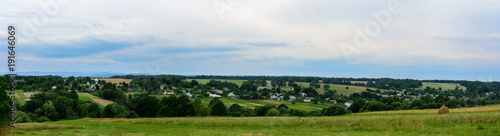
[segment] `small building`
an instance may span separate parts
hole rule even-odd
[[[54,86],[50,89],[55,90],[58,88],[55,86]]]
[[[185,93],[187,96],[191,98],[192,96],[192,94],[188,92],[189,93]]]
[[[263,86],[259,86],[257,89],[257,91],[264,90],[262,89],[267,89],[271,90],[273,88],[271,87]]]
[[[289,96],[289,101],[295,101],[296,99],[297,98],[293,96]]]
[[[271,94],[270,99],[276,100],[277,98],[278,100],[278,96],[272,95]]]
[[[212,91],[218,94],[223,94],[223,91],[221,90],[214,90]]]
[[[216,94],[209,94],[209,98],[221,98],[221,96]]]
[[[174,95],[175,94],[173,90],[167,90],[163,92],[165,93],[163,94],[168,95]]]
[[[332,103],[337,103],[337,101],[335,100],[330,100],[327,102]]]
[[[345,108],[349,108],[352,104],[352,102],[347,102],[343,104],[347,107]]]
[[[309,102],[314,101],[314,98],[312,97],[305,97],[303,101],[305,102]]]
[[[284,100],[284,96],[280,96],[276,99],[279,101],[283,101]]]

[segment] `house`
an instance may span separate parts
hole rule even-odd
[[[294,91],[294,89],[295,88],[291,87],[290,86],[289,91]]]
[[[276,100],[277,98],[278,100],[278,96],[272,95],[271,95],[270,99]]]
[[[382,94],[381,96],[384,98],[386,98],[391,97],[387,94]]]
[[[448,96],[448,98],[452,99],[456,99],[456,97],[454,96]]]
[[[209,94],[209,98],[221,98],[221,96],[216,94]]]
[[[227,97],[233,99],[238,99],[241,97],[238,95],[236,95],[232,92],[228,94]]]
[[[165,92],[164,90],[164,95],[174,95],[175,94],[173,90],[166,90]]]
[[[403,100],[409,103],[411,103],[412,102],[410,98],[406,98]]]
[[[305,102],[309,102],[314,101],[314,98],[312,97],[305,97],[303,101]]]
[[[273,87],[260,86],[257,88],[257,91],[264,90],[262,89],[267,89],[271,90],[272,88]]]
[[[189,93],[185,93],[187,96],[191,98],[192,96],[192,94],[188,92]]]
[[[387,91],[389,92],[395,92],[395,90],[391,89],[389,90]]]
[[[293,96],[289,96],[289,101],[295,101],[296,99],[297,98]]]
[[[335,100],[330,100],[327,102],[332,103],[337,103],[337,101]]]
[[[58,88],[55,86],[54,86],[50,89],[55,90]]]
[[[397,94],[397,96],[402,96],[402,94]]]
[[[307,95],[305,93],[301,93],[302,97],[306,97]]]
[[[347,102],[343,104],[347,107],[345,108],[347,108],[351,106],[352,104],[352,102]]]
[[[221,90],[214,90],[212,91],[218,94],[223,94],[223,91]]]
[[[284,96],[280,96],[276,99],[279,101],[283,101],[284,100]]]

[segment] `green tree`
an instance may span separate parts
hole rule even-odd
[[[361,98],[356,98],[353,103],[352,103],[348,109],[349,110],[350,110],[354,113],[355,113],[359,112],[361,108],[362,108],[365,103],[365,102],[366,101]]]
[[[335,116],[342,115],[346,114],[346,111],[344,106],[342,105],[333,105],[327,108],[323,109],[323,115],[328,116]]]
[[[211,115],[214,116],[227,116],[227,113],[225,105],[220,101],[217,101],[212,107],[211,111]]]
[[[103,112],[103,117],[106,118],[111,118],[115,117],[117,112],[115,108],[114,104],[110,104],[108,105],[104,108],[102,114]]]
[[[5,77],[4,76],[0,76],[0,113],[0,128],[3,128],[8,125],[9,121],[8,118],[10,111],[10,100],[7,94],[7,93],[8,92],[3,90],[8,90],[8,85],[5,81]]]
[[[199,116],[210,116],[209,108],[207,106],[203,106],[205,107],[202,107],[200,111]]]
[[[58,112],[57,112],[55,107],[53,107],[55,106],[49,103],[45,103],[42,108],[41,111],[42,111],[44,116],[48,117],[49,119],[53,121],[57,121],[59,117],[60,117]],[[39,116],[41,116],[40,114]]]
[[[232,105],[229,107],[229,115],[233,116],[234,117],[240,117],[242,113],[242,107],[236,103]]]
[[[324,92],[325,91],[328,91],[329,90],[331,86],[327,84],[326,83],[323,87]]]
[[[266,116],[279,116],[280,112],[277,110],[273,108],[274,109],[270,109],[267,113]]]
[[[59,96],[55,99],[54,104],[55,108],[58,113],[59,113],[60,118],[61,118],[65,119],[67,116],[67,112],[66,110],[68,106],[70,106],[71,101],[66,97],[64,96]]]

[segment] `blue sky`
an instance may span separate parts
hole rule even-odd
[[[500,8],[500,0],[481,0],[477,1],[455,0],[434,1],[430,0],[392,0],[370,1],[319,0],[315,1],[299,0],[288,1],[282,0],[269,1],[259,0],[212,0],[208,1],[196,0],[185,1],[177,0],[151,0],[138,2],[110,1],[75,1],[49,0],[38,3],[25,0],[5,0],[0,6],[0,26],[14,24],[18,27],[17,68],[19,72],[39,72],[43,73],[74,72],[88,73],[97,72],[198,75],[279,75],[341,77],[389,77],[396,78],[500,81],[500,75]],[[6,28],[0,31],[0,46],[7,46],[6,41],[7,34]],[[6,49],[0,55],[7,56]],[[5,63],[1,63],[1,67],[7,67]],[[0,72],[7,73],[7,69]]]

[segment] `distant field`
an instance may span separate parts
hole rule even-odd
[[[460,88],[458,89],[466,90],[466,87],[464,86],[459,85],[461,84],[451,83],[437,83],[427,82],[423,82],[421,88],[424,89],[428,86],[432,88],[438,89],[440,86],[442,89],[443,90],[454,90],[457,85]]]
[[[354,86],[350,85],[349,88],[349,89],[344,88],[348,85],[330,84],[329,85],[331,86],[330,90],[334,90],[333,89],[337,90],[337,93],[347,95],[349,95],[356,92],[361,93],[359,92],[366,91],[367,87],[359,86]],[[248,81],[246,80],[233,80],[219,79],[215,79],[218,81],[226,81],[234,83],[238,85],[239,87],[244,81]],[[195,79],[197,81],[200,83],[204,84],[208,83],[208,82],[213,79]],[[302,86],[309,86],[309,83],[303,82],[295,82],[298,84]],[[316,91],[321,94],[325,92],[324,91],[323,88],[317,88]],[[288,87],[282,87],[282,90],[287,91],[291,87],[286,86]],[[268,81],[268,86],[272,86],[270,84],[270,81]],[[323,87],[324,83],[320,83],[321,87]],[[186,80],[186,81],[190,81],[194,79],[187,79]],[[374,88],[371,89],[375,90]]]
[[[348,85],[332,84],[327,84],[330,85],[330,90],[336,90],[338,94],[351,95],[349,94],[358,93],[365,91],[367,87],[359,86]],[[316,91],[321,94],[324,93],[323,86],[326,84],[324,83],[319,83],[321,86],[321,88],[316,88]],[[303,82],[295,82],[298,84],[302,86],[309,86],[309,83]],[[375,88],[371,88],[372,90],[376,90]],[[346,89],[347,86],[349,86],[349,89]],[[369,86],[368,88],[370,88]]]
[[[442,115],[437,115],[437,109],[434,109],[435,113],[419,114],[413,110],[405,111],[395,111],[354,114],[342,116],[326,117],[195,117],[173,118],[149,118],[127,119],[98,119],[86,118],[78,120],[72,120],[41,123],[24,123],[16,124],[16,129],[13,130],[12,134],[17,135],[127,135],[206,135],[240,135],[244,136],[263,135],[361,135],[500,135],[500,112],[493,110],[483,110],[486,109],[500,107],[500,105],[492,106],[461,109],[456,109],[463,112],[455,112],[452,110],[450,114]],[[399,112],[408,112],[402,115]]]
[[[115,102],[108,100],[100,98],[101,97],[94,96],[88,93],[78,93],[79,95],[79,99],[83,99],[87,100],[90,99],[95,102],[103,106],[107,106],[107,105],[115,103]],[[85,98],[86,97],[88,98]]]
[[[234,83],[239,86],[241,86],[244,81],[248,81],[246,80],[242,80],[226,79],[215,79],[213,80],[220,81],[226,81]],[[194,80],[195,80],[202,84],[206,84],[207,83],[211,80],[213,79],[194,79]],[[192,81],[193,79],[187,79],[185,80],[189,82]],[[270,86],[270,83],[268,83],[268,86]]]
[[[283,103],[290,108],[303,110],[306,111],[315,111],[323,109],[321,108],[326,108],[332,105],[331,103],[323,103],[317,104],[309,103],[297,102],[294,106],[291,101],[286,101],[266,100],[248,100],[236,99],[220,98],[221,101],[226,105],[231,105],[235,103],[236,103],[243,107],[253,109],[257,106],[263,106],[269,104],[279,105],[279,104]],[[208,105],[209,101],[213,99],[208,98],[204,98],[202,102],[206,105]]]
[[[369,81],[349,81],[354,84],[355,83],[364,83],[365,84]]]
[[[114,84],[120,85],[120,83],[126,82],[128,85],[132,80],[133,79],[128,79],[114,78],[101,78],[98,80],[105,80],[107,82],[116,83]]]

